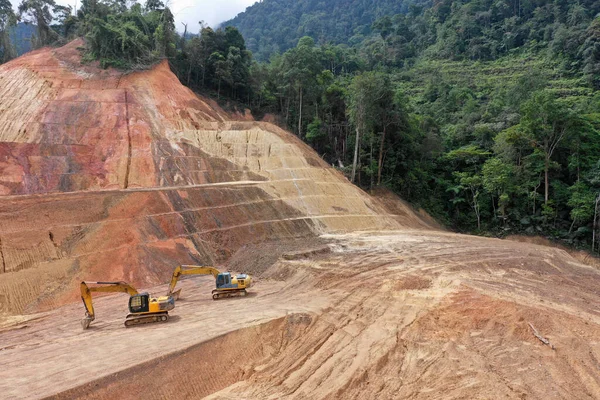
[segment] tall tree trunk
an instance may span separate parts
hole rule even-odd
[[[354,154],[352,171],[351,176],[351,182],[355,181],[356,170],[357,166],[358,156],[359,150],[360,134],[358,126],[356,128],[356,140]]]
[[[369,168],[371,168],[373,164],[373,144],[374,140],[373,135],[372,133],[370,136],[370,149],[369,164]],[[371,170],[370,179],[370,189],[372,189],[374,185],[374,175],[372,171]]]
[[[545,205],[547,205],[549,200],[549,162],[550,160],[548,154],[546,154],[545,159],[545,168],[544,172],[545,176]]]
[[[387,127],[385,126],[384,126],[380,147],[379,153],[378,168],[378,172],[377,185],[381,184],[382,167],[383,161],[383,156],[384,144],[386,135],[386,131]]]
[[[188,24],[182,22],[182,23],[184,26],[184,33],[182,38],[181,45],[180,44],[181,49],[184,49],[185,45],[186,38],[187,34],[187,26]],[[75,10],[75,15],[77,15],[76,11]]]
[[[471,186],[471,192],[473,200],[473,208],[477,218],[477,222],[478,230],[482,229],[481,228],[481,223],[480,206],[478,200],[478,191],[474,189]]]
[[[302,115],[303,97],[302,99],[303,93],[302,86],[300,86],[300,96],[299,103],[300,101],[299,111],[299,115],[298,132],[298,136],[301,137],[302,137]]]
[[[596,197],[595,208],[593,225],[592,244],[592,253],[594,252],[595,248],[596,237],[596,233],[598,226],[598,210],[600,203],[600,194],[599,192],[597,199]]]

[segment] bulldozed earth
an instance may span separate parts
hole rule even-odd
[[[1,398],[161,399],[170,398],[325,399],[446,398],[571,399],[600,398],[600,271],[557,248],[529,243],[460,235],[444,231],[433,220],[388,193],[367,194],[351,184],[295,136],[269,123],[252,121],[246,115],[228,113],[182,86],[164,63],[148,71],[126,74],[79,63],[79,40],[59,49],[42,49],[0,66],[0,388]],[[255,282],[247,297],[212,301],[213,279],[193,276],[179,281],[183,291],[167,323],[124,328],[128,297],[121,294],[95,297],[96,319],[86,332],[79,325],[84,313],[78,293],[79,281],[126,281],[155,295],[165,295],[171,271],[178,264],[216,265],[223,270],[251,273]]]

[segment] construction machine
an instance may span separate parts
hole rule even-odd
[[[88,328],[90,324],[95,318],[95,314],[92,302],[92,292],[122,292],[130,295],[129,302],[129,312],[124,323],[126,327],[148,323],[157,322],[166,322],[168,319],[168,312],[174,308],[175,304],[174,298],[169,296],[164,296],[156,298],[152,297],[147,293],[140,293],[133,287],[127,283],[123,282],[84,282],[80,283],[81,297],[86,311],[81,323],[84,330]]]
[[[216,287],[212,292],[212,296],[214,300],[227,297],[244,296],[248,295],[246,289],[250,287],[252,280],[250,275],[244,274],[239,274],[234,276],[229,272],[221,272],[214,267],[206,266],[182,265],[175,268],[171,280],[167,296],[171,296],[178,300],[181,289],[174,292],[175,287],[181,275],[212,275],[215,279],[216,283]]]

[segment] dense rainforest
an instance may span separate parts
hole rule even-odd
[[[503,0],[379,2],[352,0],[321,1],[263,0],[218,30],[202,26],[176,33],[171,11],[157,0],[131,5],[119,0],[85,0],[76,15],[48,0],[23,0],[16,16],[0,2],[0,55],[5,60],[15,55],[5,33],[19,18],[35,23],[37,32],[33,47],[64,41],[77,36],[86,36],[85,62],[99,60],[101,65],[133,69],[146,67],[166,57],[184,85],[206,94],[250,108],[257,117],[271,113],[355,183],[366,189],[383,184],[456,230],[501,236],[516,233],[539,234],[573,245],[599,250],[598,228],[600,197],[600,2],[589,0]],[[258,52],[260,63],[253,55],[252,48]]]
[[[371,26],[378,18],[407,12],[410,1],[396,0],[300,0],[296,1],[284,0],[266,0],[256,3],[233,19],[224,23],[223,26],[234,26],[241,32],[246,41],[248,48],[258,60],[268,60],[271,54],[284,52],[295,46],[300,38],[304,36],[312,36],[317,43],[338,43],[358,42],[371,32]]]

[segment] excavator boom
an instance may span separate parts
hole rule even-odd
[[[220,271],[213,267],[207,266],[182,265],[175,268],[173,272],[168,291],[167,296],[173,296],[177,300],[179,296],[181,289],[176,292],[174,290],[181,275],[212,275],[215,279],[220,273]]]

